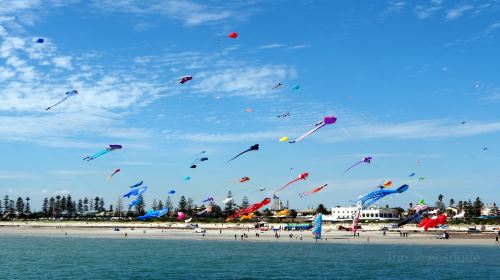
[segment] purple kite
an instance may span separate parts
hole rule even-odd
[[[179,82],[181,84],[183,84],[191,80],[192,80],[192,76],[185,76],[181,78],[180,77]]]
[[[227,163],[235,159],[245,153],[251,151],[258,151],[259,149],[259,144],[254,144],[256,145],[253,145],[248,149],[240,153],[229,160],[228,159]]]
[[[326,116],[323,121],[318,122],[313,129],[301,136],[293,141],[288,142],[291,143],[295,143],[302,140],[303,139],[323,127],[330,124],[334,124],[336,122],[337,118],[334,116]]]
[[[351,166],[342,173],[344,174],[351,169],[356,166],[362,163],[365,163],[370,164],[372,159],[372,157],[365,157],[360,161]]]

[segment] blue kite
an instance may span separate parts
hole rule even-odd
[[[131,195],[135,195],[140,196],[144,194],[147,190],[147,186],[144,186],[144,187],[137,189],[130,190],[128,193],[123,195],[123,197],[131,198],[130,197]]]
[[[128,204],[129,208],[131,208],[131,207],[139,204],[139,202],[140,204],[142,200],[142,196],[138,196],[137,198]]]
[[[165,215],[169,212],[169,209],[165,207],[165,208],[158,210],[149,210],[145,215],[141,216],[138,217],[139,220],[144,220],[154,218],[160,218]]]
[[[143,183],[143,181],[141,181],[129,187],[131,188],[135,188],[141,186]]]
[[[45,110],[49,110],[54,107],[65,101],[70,97],[73,96],[78,95],[78,91],[76,90],[71,90],[73,91],[69,91],[65,93],[66,95],[63,99],[53,105],[50,106],[45,109]]]
[[[322,215],[320,212],[316,217],[313,222],[313,228],[312,232],[314,239],[321,239],[322,235]]]
[[[121,149],[122,149],[122,146],[120,145],[116,145],[110,144],[109,147],[104,150],[97,153],[91,156],[87,156],[82,160],[89,161],[90,161],[108,153],[114,150]]]
[[[176,193],[177,192],[173,189],[168,192],[169,196],[171,193],[172,195]]]

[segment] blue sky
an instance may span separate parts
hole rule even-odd
[[[71,193],[73,197],[100,196],[112,203],[136,181],[144,180],[150,189],[144,199],[165,199],[170,188],[200,203],[206,196],[215,196],[219,203],[231,189],[238,203],[245,194],[253,201],[259,201],[302,172],[310,172],[308,180],[291,186],[279,195],[295,209],[323,203],[329,206],[350,204],[358,195],[369,192],[381,181],[388,179],[398,186],[406,182],[408,173],[415,172],[427,180],[411,184],[407,194],[386,198],[380,203],[405,206],[423,197],[433,203],[439,193],[456,201],[480,196],[488,203],[500,200],[499,184],[500,86],[499,81],[500,1],[229,1],[12,1],[0,0],[0,148],[4,156],[0,166],[0,196],[30,196],[36,209],[44,196]],[[308,130],[326,115],[336,115],[339,121],[296,144],[281,143],[277,140],[284,136],[295,138]],[[103,149],[110,144],[122,144],[125,148],[90,162],[81,161],[83,157]],[[226,160],[257,142],[262,150],[246,154],[228,165]],[[43,110],[75,88],[81,93],[49,111]],[[327,183],[329,188],[319,194],[300,199],[297,194]],[[202,149],[209,159],[194,170],[187,167]],[[343,175],[343,170],[366,155],[374,160]],[[176,84],[177,78],[193,74],[193,80],[183,85]],[[104,178],[116,168],[123,170],[109,182]],[[235,182],[243,176],[252,177],[250,183],[243,185]],[[226,36],[234,30],[240,35],[234,41]],[[45,44],[32,43],[39,37],[45,38]],[[278,90],[271,89],[278,81],[284,85]],[[290,118],[275,117],[289,111]],[[191,182],[183,182],[184,176],[192,176]],[[265,186],[269,192],[255,192]],[[297,84],[300,90],[290,89]]]

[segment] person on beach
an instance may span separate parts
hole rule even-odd
[[[220,234],[222,234],[222,229],[220,229]]]
[[[237,235],[235,234],[234,238],[235,236],[235,240],[237,240]]]

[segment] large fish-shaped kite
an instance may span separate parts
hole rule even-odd
[[[344,174],[354,167],[362,163],[365,163],[369,164],[371,163],[372,157],[364,157],[363,159],[346,169],[343,173]]]
[[[334,116],[328,116],[324,117],[323,121],[316,123],[319,125],[317,125],[311,130],[299,137],[293,141],[288,142],[290,143],[295,143],[302,140],[303,139],[311,134],[315,132],[324,126],[336,123],[337,118]]]
[[[177,192],[173,189],[169,191],[168,194],[171,195],[175,194]]]
[[[121,149],[122,149],[122,146],[120,145],[116,145],[110,144],[109,147],[104,150],[97,153],[91,156],[86,156],[88,157],[83,158],[83,160],[88,161],[90,161],[97,158],[114,150]]]
[[[208,157],[202,157],[200,158],[199,158],[195,160],[191,163],[190,168],[195,168],[197,167],[196,163],[206,161],[208,160]]]
[[[227,163],[235,159],[243,154],[248,152],[251,151],[258,151],[259,149],[259,144],[254,144],[256,145],[253,145],[248,149],[240,153],[229,160],[228,159]]]
[[[253,204],[246,208],[238,211],[234,214],[226,219],[226,222],[230,221],[243,215],[246,215],[256,211],[266,205],[270,203],[271,199],[270,198],[266,198],[261,202]]]
[[[285,188],[291,184],[300,180],[306,180],[306,178],[307,178],[309,174],[306,172],[305,172],[301,174],[300,173],[299,177],[289,182],[283,186],[274,193],[276,193],[280,191]]]
[[[128,204],[129,208],[131,208],[131,207],[139,204],[142,200],[142,196],[138,196],[137,198]]]
[[[68,99],[69,97],[74,96],[78,94],[78,91],[76,90],[71,90],[73,91],[69,91],[65,93],[66,95],[63,99],[53,105],[46,108],[45,110],[49,110],[54,107],[58,105]]]
[[[131,195],[135,195],[140,196],[146,192],[147,190],[147,186],[144,186],[144,187],[137,189],[130,190],[128,193],[123,195],[123,197],[131,198],[130,197]]]
[[[301,197],[307,196],[320,191],[328,185],[326,184],[323,185],[319,187],[317,187],[310,191],[299,194],[300,198]]]
[[[141,181],[129,187],[131,188],[135,188],[141,186],[143,183],[143,181]]]
[[[181,78],[180,77],[179,82],[181,84],[183,84],[191,80],[192,80],[192,76],[185,76]]]
[[[165,208],[158,210],[149,210],[145,215],[137,217],[139,218],[137,219],[144,220],[154,218],[159,218],[167,214],[169,210],[169,209],[165,207]]]

